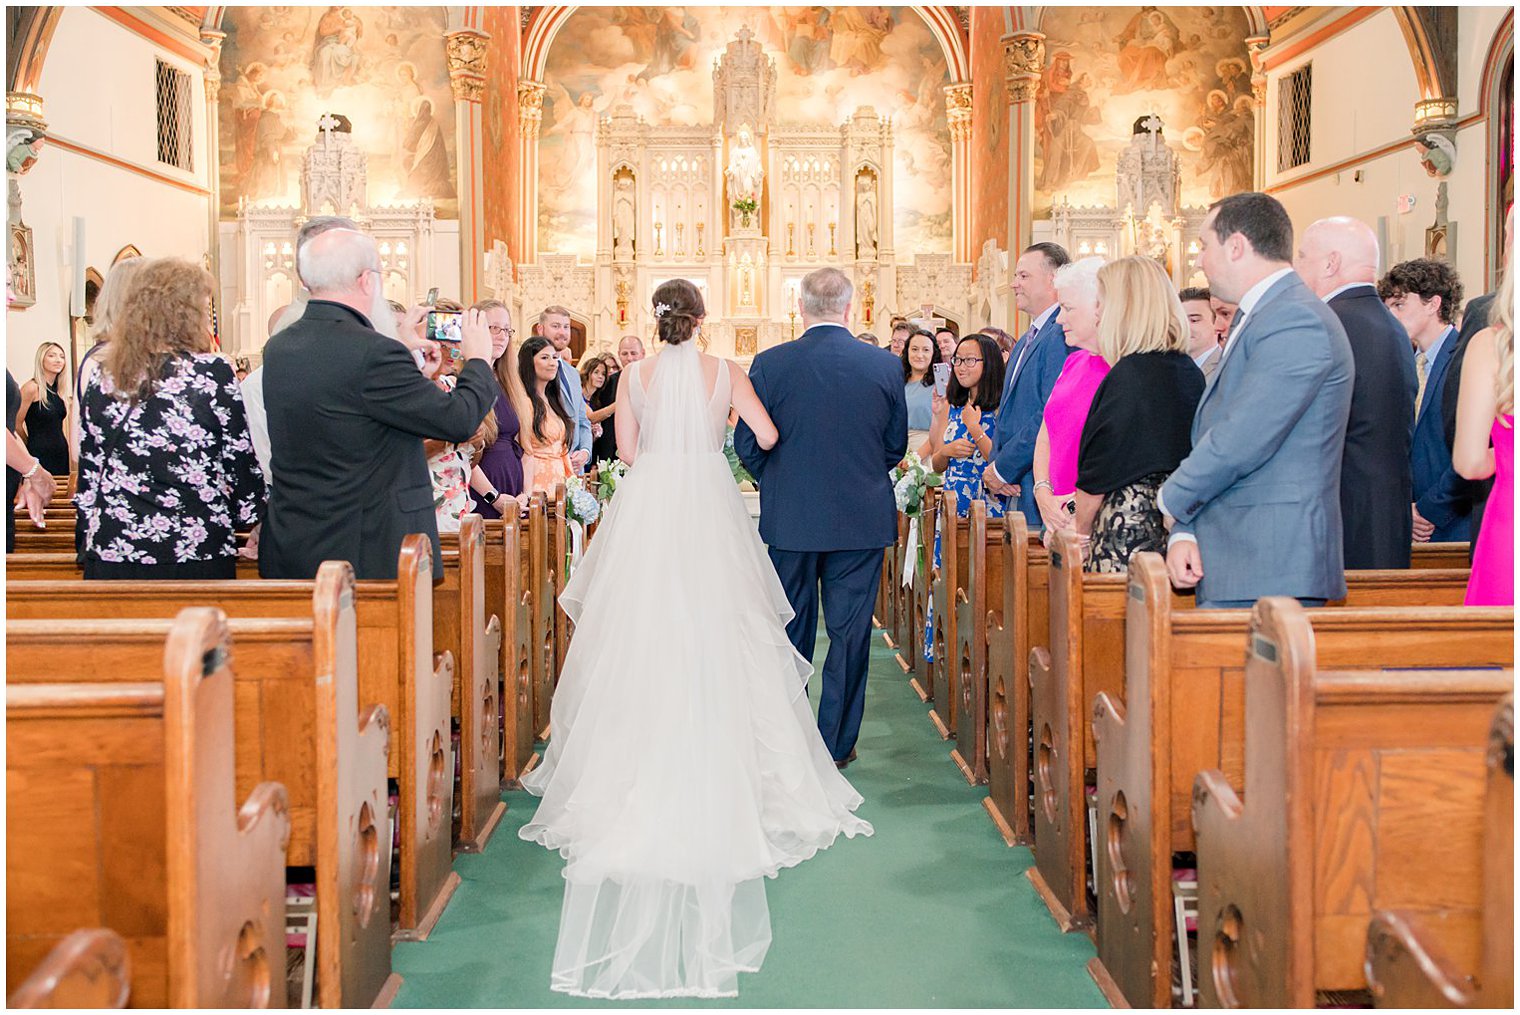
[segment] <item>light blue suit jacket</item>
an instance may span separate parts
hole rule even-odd
[[[1031,527],[1038,528],[1044,524],[1034,498],[1032,468],[1034,449],[1043,420],[1044,406],[1067,358],[1073,350],[1067,344],[1057,310],[1037,332],[1017,344],[1010,359],[996,421],[996,444],[993,461],[1002,481],[1021,487],[1017,504]]]
[[[1330,599],[1344,597],[1343,536],[1339,483],[1355,371],[1350,344],[1336,314],[1291,273],[1271,286],[1241,326],[1200,400],[1192,428],[1193,449],[1162,487],[1161,499],[1177,521],[1173,533],[1192,533],[1198,541],[1204,576],[1198,588],[1199,601],[1250,600],[1269,595]]]
[[[575,435],[569,451],[583,450],[591,451],[593,443],[593,436],[579,374],[573,366],[561,358],[559,362],[558,376],[566,410],[575,421]]]

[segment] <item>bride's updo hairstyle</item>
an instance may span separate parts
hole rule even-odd
[[[705,316],[705,306],[701,293],[693,283],[684,279],[672,279],[660,285],[653,294],[653,307],[656,320],[658,338],[668,345],[678,345],[691,339],[695,333],[699,320]]]

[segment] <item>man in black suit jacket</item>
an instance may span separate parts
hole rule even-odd
[[[442,576],[432,485],[422,439],[464,442],[472,436],[495,400],[496,386],[489,366],[490,336],[478,314],[466,313],[461,352],[465,359],[455,391],[446,392],[420,373],[406,346],[371,326],[391,313],[384,298],[375,242],[363,233],[340,229],[321,234],[300,250],[299,272],[312,294],[304,317],[269,340],[264,352],[264,389],[274,480],[259,549],[260,574],[267,578],[312,579],[322,561],[350,560],[359,579],[394,579],[402,538],[411,533],[426,533],[433,545],[434,575]]]
[[[1469,301],[1464,309],[1456,345],[1441,393],[1441,409],[1446,443],[1449,451],[1454,446],[1461,374],[1469,339],[1489,325],[1494,293],[1489,293]],[[1493,478],[1468,483],[1472,499],[1470,518],[1470,528],[1475,546],[1486,502],[1493,485]],[[1514,209],[1512,205],[1505,221],[1504,264],[1507,264],[1513,244]]]
[[[1374,230],[1354,218],[1338,217],[1317,221],[1303,232],[1295,254],[1295,270],[1314,293],[1326,302],[1342,323],[1352,348],[1355,373],[1340,481],[1343,527],[1344,567],[1348,569],[1394,569],[1410,567],[1412,536],[1412,484],[1411,453],[1417,380],[1413,351],[1406,331],[1379,298],[1376,287],[1378,247]]]

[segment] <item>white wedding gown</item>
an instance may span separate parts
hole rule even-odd
[[[807,859],[839,836],[871,835],[872,826],[852,813],[863,799],[837,770],[816,728],[805,690],[812,669],[789,643],[784,627],[793,614],[722,453],[731,389],[727,363],[720,363],[715,388],[708,396],[699,351],[689,342],[667,348],[630,377],[631,407],[641,426],[636,458],[559,602],[577,626],[551,707],[551,738],[541,764],[521,781],[543,800],[519,836],[562,852],[566,885],[550,987],[559,992],[599,998],[736,996],[738,971],[757,971],[772,940],[763,879]]]

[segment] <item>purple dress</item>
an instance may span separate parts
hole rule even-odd
[[[499,430],[498,440],[483,452],[478,465],[494,488],[503,497],[515,497],[521,493],[523,484],[522,451],[519,440],[520,421],[505,395],[499,392],[494,407]],[[502,515],[496,508],[482,501],[472,488],[471,493],[472,509],[484,518],[498,518]]]

